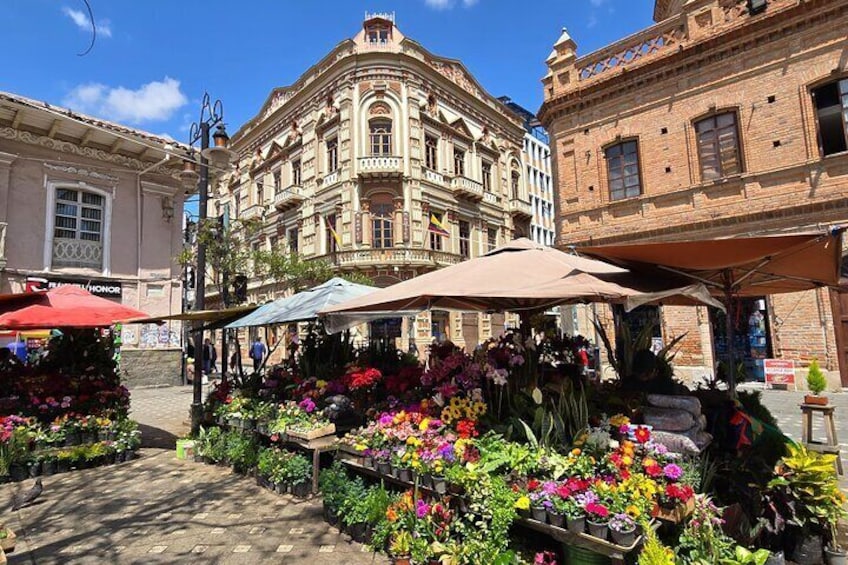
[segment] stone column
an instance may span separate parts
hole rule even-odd
[[[403,224],[403,217],[404,201],[403,197],[399,196],[393,199],[393,241],[395,247],[400,246],[404,243]]]
[[[370,199],[360,199],[362,230],[362,246],[365,247],[370,248],[372,244],[372,228],[370,208]]]

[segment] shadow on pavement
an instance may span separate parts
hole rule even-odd
[[[167,449],[172,450],[176,448],[176,444],[177,436],[170,432],[159,428],[140,423],[138,428],[141,433],[142,447]]]

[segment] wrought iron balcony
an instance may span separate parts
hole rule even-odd
[[[403,176],[403,159],[398,156],[370,156],[368,157],[360,157],[358,160],[358,173],[360,177],[371,178],[398,178]]]
[[[276,193],[274,200],[274,206],[279,210],[285,210],[296,206],[303,202],[304,198],[302,188],[298,185],[292,185]]]
[[[464,198],[475,201],[481,201],[484,197],[484,192],[482,184],[474,180],[464,176],[455,176],[451,181],[451,185],[457,197]]]
[[[102,269],[103,265],[103,245],[101,241],[93,241],[55,237],[53,241],[53,258],[52,263],[54,267],[68,267]]]

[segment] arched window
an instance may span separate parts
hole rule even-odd
[[[379,119],[373,119],[369,122],[370,140],[370,151],[371,155],[384,156],[392,155],[392,120],[381,118]]]
[[[373,198],[371,206],[372,228],[372,245],[374,249],[393,248],[393,204],[390,196],[386,195],[378,195]]]

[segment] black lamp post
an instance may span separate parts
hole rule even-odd
[[[199,199],[198,223],[201,227],[207,220],[208,202],[209,168],[210,160],[215,167],[222,167],[228,165],[232,159],[233,154],[227,147],[228,139],[223,121],[223,107],[220,100],[211,103],[209,94],[205,93],[202,100],[199,121],[192,124],[189,137],[189,146],[193,147],[196,143],[200,143],[200,162],[198,186]],[[193,399],[191,409],[192,434],[198,433],[202,417],[203,331],[196,331],[194,336],[195,360],[193,383]],[[195,283],[195,310],[200,311],[205,308],[206,248],[202,238],[197,238],[197,247]],[[211,137],[215,145],[210,148],[210,132],[213,127],[217,129]]]

